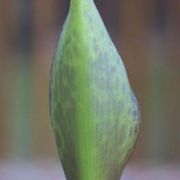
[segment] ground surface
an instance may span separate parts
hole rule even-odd
[[[65,178],[63,172],[61,168],[58,164],[51,161],[40,161],[36,162],[27,163],[21,162],[22,163],[9,162],[0,162],[0,180],[53,180],[65,180]],[[124,172],[122,179],[123,180],[180,180],[180,165],[173,165],[155,166],[145,165],[140,164],[142,165],[129,165]]]

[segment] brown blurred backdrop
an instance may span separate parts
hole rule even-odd
[[[131,84],[137,96],[141,107],[142,121],[140,137],[134,154],[131,160],[133,162],[145,161],[159,163],[180,163],[180,0],[174,0],[95,0],[96,3],[108,30],[122,57],[126,66]],[[57,155],[52,130],[50,124],[48,105],[48,86],[50,66],[58,37],[68,10],[69,1],[65,0],[18,0],[14,1],[6,0],[0,0],[0,109],[0,160],[18,158],[18,159],[39,157],[44,158],[48,157],[57,159]]]

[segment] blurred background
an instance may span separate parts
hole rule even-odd
[[[50,122],[48,104],[48,88],[50,67],[55,48],[63,23],[68,11],[69,4],[69,0],[18,0],[14,1],[6,0],[0,0],[0,180],[41,179],[64,179],[59,163],[53,134]],[[94,0],[97,6],[108,30],[122,57],[128,73],[129,79],[137,97],[141,108],[142,120],[140,137],[134,153],[124,174],[123,178],[127,180],[136,178],[141,180],[154,179],[166,179],[171,180],[180,179],[180,0]]]

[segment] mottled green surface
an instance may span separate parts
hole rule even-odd
[[[67,180],[119,180],[123,169],[132,151],[137,138],[140,117],[137,102],[130,87],[123,63],[107,32],[96,8],[92,0],[71,0],[71,8],[65,23],[56,52],[52,67],[50,86],[50,101],[52,125],[54,129],[58,150]]]

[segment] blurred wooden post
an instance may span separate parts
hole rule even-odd
[[[167,58],[168,59],[166,64],[167,68],[167,92],[166,101],[167,119],[166,138],[168,142],[166,149],[167,153],[167,161],[178,162],[179,162],[180,158],[179,154],[180,152],[180,109],[179,111],[180,103],[180,50],[180,1],[178,0],[167,0],[167,36],[165,46],[165,50]]]
[[[8,38],[7,21],[5,21],[6,17],[6,13],[8,9],[7,2],[6,0],[2,1],[1,0],[0,11],[0,57],[1,55],[0,62],[0,83],[1,87],[0,92],[0,130],[0,153],[1,157],[3,153],[4,156],[5,150],[7,148],[7,144],[6,135],[7,137],[6,130],[6,120],[7,116],[6,112],[7,104],[5,96],[6,96],[5,80],[6,76],[7,64],[6,59],[7,61],[7,56]]]
[[[152,52],[151,71],[152,77],[150,90],[151,88],[150,101],[150,112],[149,116],[151,119],[149,124],[149,128],[151,129],[150,133],[150,137],[148,138],[149,142],[149,152],[150,158],[156,162],[157,163],[162,163],[166,158],[167,145],[168,143],[166,137],[166,126],[167,122],[166,109],[166,94],[167,96],[166,85],[167,81],[166,80],[167,70],[166,61],[167,63],[167,58],[165,48],[166,41],[165,40],[166,30],[165,32],[166,24],[166,6],[164,2],[165,1],[159,0],[154,2],[154,22],[152,40]]]
[[[11,69],[10,71],[11,63],[13,62],[11,58],[13,56],[14,51],[14,47],[16,47],[16,44],[15,39],[16,41],[15,35],[17,32],[18,23],[17,22],[17,12],[15,8],[16,2],[13,2],[9,3],[9,2],[5,0],[1,0],[0,7],[0,54],[1,58],[0,59],[0,81],[1,85],[0,96],[0,101],[1,106],[0,111],[1,116],[0,119],[1,119],[0,124],[0,155],[7,156],[9,152],[8,150],[10,149],[11,144],[10,133],[8,130],[13,126],[9,126],[9,124],[12,124],[10,117],[10,112],[11,105],[10,107],[11,102],[9,94],[9,83],[8,79],[10,75]]]
[[[32,124],[33,114],[32,105],[33,101],[32,82],[32,59],[31,54],[33,37],[32,36],[32,6],[31,1],[27,1],[19,0],[16,4],[19,13],[18,20],[19,24],[18,31],[16,35],[16,43],[17,47],[15,47],[16,51],[14,55],[13,59],[11,59],[12,67],[9,82],[9,96],[11,104],[10,109],[11,107],[10,115],[11,125],[10,129],[11,139],[11,148],[10,152],[13,158],[20,159],[27,158],[31,155],[32,151]]]

